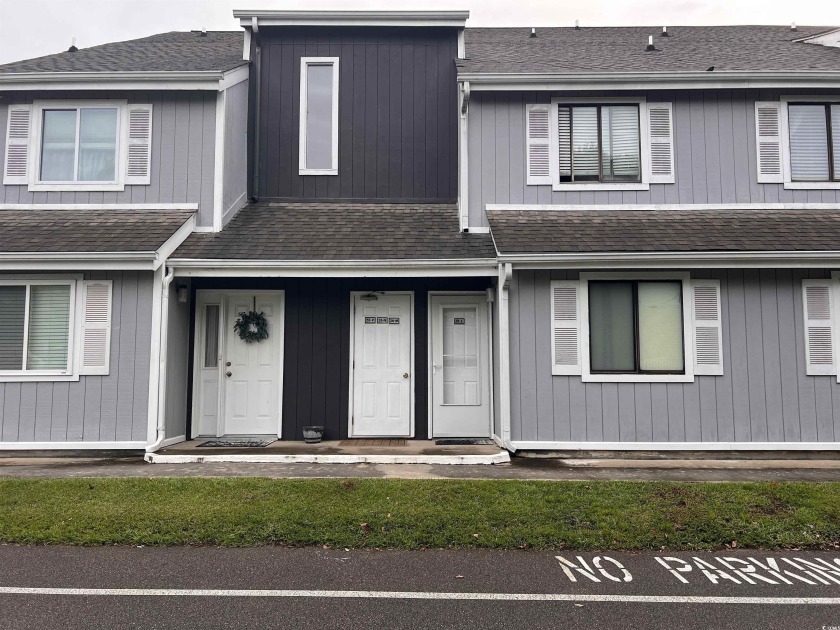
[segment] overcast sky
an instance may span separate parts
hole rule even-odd
[[[490,26],[573,25],[576,18],[583,25],[599,26],[632,25],[765,24],[808,24],[840,26],[840,0],[579,0],[408,0],[384,0],[0,0],[0,63],[50,54],[67,49],[74,37],[79,48],[114,41],[131,39],[165,31],[198,29],[219,30],[235,30],[239,26],[232,17],[232,9],[280,8],[287,9],[380,9],[384,8],[425,9],[470,9],[469,25]]]

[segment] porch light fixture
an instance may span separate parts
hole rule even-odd
[[[188,289],[187,285],[176,285],[176,290],[177,298],[179,303],[187,303],[188,299]]]
[[[360,296],[359,300],[366,301],[377,301],[378,299],[377,295],[373,292],[370,292],[370,293]]]

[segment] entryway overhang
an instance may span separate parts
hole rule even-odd
[[[491,277],[497,274],[496,261],[491,258],[475,259],[435,260],[355,260],[315,261],[263,260],[173,259],[168,262],[176,276],[189,277],[383,277],[451,277],[472,276]]]

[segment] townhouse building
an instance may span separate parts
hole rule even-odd
[[[260,436],[299,442],[305,426],[323,425],[326,439],[490,439],[506,450],[825,450],[840,445],[837,311],[840,287],[840,32],[829,27],[469,28],[465,11],[270,11],[235,11],[241,31],[169,33],[0,66],[0,421],[0,449],[164,449],[182,442],[229,436]]]

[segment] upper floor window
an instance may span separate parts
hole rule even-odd
[[[559,176],[559,182],[641,182],[641,173],[639,105],[616,105],[596,106],[558,106]]]
[[[299,175],[337,175],[338,170],[338,95],[339,59],[335,57],[318,58],[314,57],[303,57],[301,61],[300,102]]]
[[[69,109],[44,108],[43,113],[40,154],[40,182],[88,182],[115,183],[118,154],[118,107],[80,107]]]
[[[27,185],[30,191],[121,191],[127,185],[150,184],[151,153],[152,105],[129,105],[124,101],[92,100],[88,101],[37,101],[30,105],[9,105],[3,182],[7,185]]]
[[[808,103],[791,103],[788,108],[791,181],[827,182],[840,180],[840,104]]]
[[[757,182],[762,183],[779,183],[790,189],[823,189],[840,188],[840,103],[814,97],[783,97],[778,101],[756,101],[755,108],[757,170]]]
[[[583,98],[568,99],[554,99],[551,104],[535,104],[526,106],[527,180],[528,185],[550,184],[554,190],[647,190],[651,183],[674,183],[672,104],[668,103],[648,103],[642,98],[617,99],[606,98],[595,101]]]

